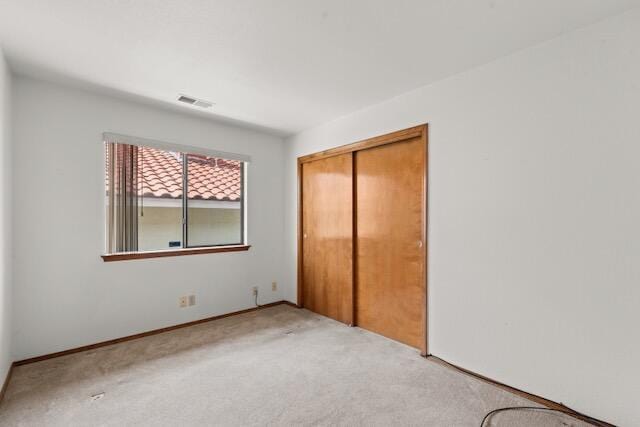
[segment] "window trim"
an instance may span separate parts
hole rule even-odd
[[[248,251],[251,247],[251,245],[246,245],[211,246],[192,248],[183,248],[172,250],[144,251],[142,252],[127,252],[101,255],[104,262],[122,261],[140,259],[171,257],[189,255],[195,255],[213,253],[231,252]]]
[[[182,228],[182,246],[178,248],[165,249],[146,251],[103,253],[100,257],[106,262],[191,255],[228,252],[248,251],[251,246],[247,240],[247,220],[246,216],[247,192],[246,166],[251,160],[250,156],[169,143],[143,138],[105,132],[103,132],[103,143],[120,143],[154,148],[167,151],[181,152],[183,165],[183,193],[182,207],[183,211]],[[237,243],[231,243],[197,246],[188,246],[188,198],[187,194],[188,178],[188,158],[191,154],[222,158],[226,160],[234,160],[240,162],[241,197],[240,204],[241,228],[240,233],[241,240]]]

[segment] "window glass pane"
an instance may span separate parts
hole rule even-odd
[[[241,244],[243,239],[242,232],[243,215],[242,204],[243,191],[242,186],[242,162],[213,157],[188,154],[188,184],[187,219],[188,247],[219,245]]]
[[[140,147],[138,158],[138,172],[142,178],[139,182],[139,191],[140,197],[138,209],[138,251],[163,250],[182,247],[182,227],[183,171],[183,165],[182,154],[148,147]]]

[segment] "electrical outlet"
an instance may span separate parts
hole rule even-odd
[[[191,306],[195,305],[196,303],[196,299],[195,295],[190,295],[188,298],[188,305]]]
[[[257,296],[258,294],[258,288],[259,287],[256,286],[252,287],[252,294],[253,296]]]
[[[186,296],[181,296],[179,299],[179,307],[182,308],[187,307],[189,304],[188,297]]]
[[[273,281],[275,282],[272,282],[272,291],[277,291],[277,282]]]

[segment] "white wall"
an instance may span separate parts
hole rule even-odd
[[[0,49],[0,388],[2,387],[12,361],[11,334],[12,300],[12,236],[11,215],[12,211],[11,204],[12,191],[11,180],[12,168],[10,139],[11,135],[10,124],[11,116],[10,112],[11,86],[12,81],[10,71],[4,59],[2,51]]]
[[[271,281],[282,282],[283,180],[283,143],[281,138],[145,105],[18,76],[14,80],[14,212],[15,278],[14,347],[14,359],[22,359],[211,316],[253,307],[252,286],[259,285],[261,304],[281,300],[281,291],[271,292]],[[251,155],[253,160],[248,169],[248,237],[252,247],[249,251],[105,263],[100,258],[104,245],[104,152],[101,134],[108,131]],[[178,309],[178,296],[196,293],[197,305]]]
[[[428,122],[430,154],[429,188],[429,328],[430,352],[456,364],[524,390],[556,400],[597,417],[623,425],[640,425],[640,366],[640,209],[640,10],[635,10],[440,82],[403,95],[294,136],[288,140],[286,188],[286,298],[295,302],[296,200],[295,160],[298,156]]]

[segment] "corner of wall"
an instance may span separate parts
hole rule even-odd
[[[12,166],[11,131],[11,92],[12,74],[0,48],[0,195],[0,387],[4,382],[12,363],[12,275],[13,271],[12,266]]]
[[[284,224],[296,224],[296,227],[286,226],[283,234],[284,254],[283,273],[284,279],[283,296],[285,300],[297,304],[297,262],[295,262],[297,255],[297,240],[295,235],[297,228],[297,197],[291,196],[297,193],[297,176],[295,151],[293,147],[293,136],[284,138],[283,156],[285,160],[284,169],[285,176],[284,183]]]

